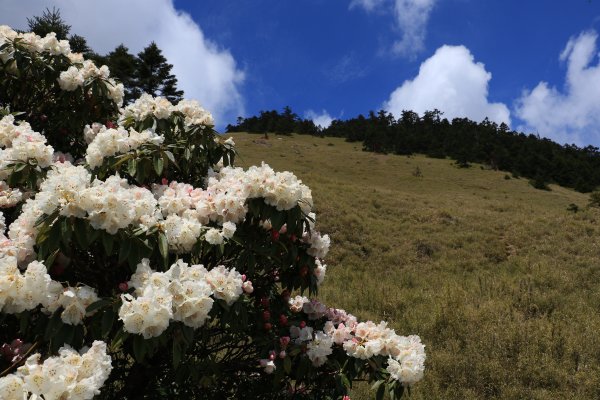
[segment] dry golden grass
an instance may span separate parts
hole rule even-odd
[[[332,246],[327,261],[330,269],[319,296],[324,303],[351,311],[361,319],[386,320],[401,334],[419,334],[427,347],[426,378],[413,388],[412,399],[600,399],[600,250],[598,246],[600,210],[585,208],[589,196],[554,186],[550,192],[533,189],[525,179],[505,179],[505,172],[483,170],[478,164],[468,169],[458,169],[448,160],[374,154],[361,151],[361,144],[347,143],[340,139],[303,136],[275,137],[263,141],[261,135],[233,134],[241,156],[237,165],[247,166],[265,161],[277,170],[291,170],[312,188],[317,212],[319,229],[332,235]],[[358,386],[352,399],[370,398],[365,388]],[[566,210],[571,202],[583,210],[575,214]],[[424,176],[413,176],[417,166]]]

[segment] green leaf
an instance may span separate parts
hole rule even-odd
[[[277,211],[275,212],[274,212],[270,219],[271,219],[271,222],[273,229],[279,231],[285,222],[285,217],[284,213]]]
[[[114,243],[113,236],[108,233],[104,232],[102,234],[102,243],[105,251],[107,255],[111,255],[112,253],[113,245]]]
[[[30,315],[31,315],[29,311],[24,311],[19,314],[19,331],[22,335],[26,333],[27,326],[29,325]]]
[[[46,259],[44,263],[48,268],[52,266],[59,252],[59,249],[57,249],[51,253]]]
[[[128,242],[121,241],[119,247],[118,263],[120,264],[127,260],[130,251],[130,247]]]
[[[291,371],[292,366],[291,357],[287,356],[286,356],[283,363],[284,365],[284,370],[287,375],[289,375]]]
[[[157,155],[156,154],[153,158],[153,163],[154,169],[157,175],[160,176],[161,176],[164,166],[164,162],[162,158]]]
[[[382,383],[385,381],[378,381],[379,385],[376,394],[376,400],[383,400],[384,398],[386,385]]]
[[[87,240],[87,244],[90,245],[94,243],[100,235],[101,231],[93,228],[94,227],[88,226],[87,227],[87,235],[86,233]]]
[[[104,311],[101,322],[101,333],[103,337],[107,337],[110,332],[112,329],[114,322],[115,318],[115,314],[111,307],[109,308]]]
[[[61,239],[65,244],[69,244],[71,239],[72,229],[69,219],[63,218],[60,223]]]
[[[84,249],[87,247],[87,246],[86,224],[85,220],[80,219],[76,219],[74,223],[74,228],[75,238],[80,247]]]
[[[86,309],[86,313],[91,313],[104,307],[112,303],[108,300],[104,299],[101,299],[89,305]]]
[[[117,333],[114,337],[111,343],[110,347],[112,351],[115,351],[120,348],[120,347],[125,340],[129,337],[129,333],[127,332],[123,329],[119,329]]]
[[[143,362],[145,355],[147,350],[146,341],[141,335],[135,335],[133,339],[133,350],[136,361],[141,362]]]
[[[137,167],[137,160],[134,158],[133,158],[128,161],[128,174],[133,177],[136,175]]]
[[[159,232],[158,240],[159,248],[160,253],[164,260],[166,265],[168,262],[168,245],[167,238],[164,232]]]
[[[49,340],[57,333],[60,328],[62,324],[62,322],[60,316],[60,312],[55,312],[49,320],[46,326],[46,330],[44,336],[44,340]]]
[[[74,339],[75,333],[75,327],[71,325],[67,324],[63,324],[55,335],[51,339],[52,345],[50,350],[57,351],[61,347],[67,344],[71,345]]]
[[[176,368],[180,364],[183,354],[182,348],[180,344],[177,340],[173,340],[173,357],[172,361],[173,363],[173,367]]]
[[[16,163],[13,169],[13,173],[15,172],[19,172],[25,169],[28,165],[29,164],[23,163]]]

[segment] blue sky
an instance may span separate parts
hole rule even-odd
[[[347,118],[383,108],[397,114],[407,108],[420,112],[437,106],[449,117],[464,116],[477,120],[487,117],[499,123],[508,122],[511,128],[537,133],[561,142],[600,145],[600,69],[598,65],[597,34],[600,30],[600,1],[596,0],[305,0],[204,0],[200,1],[144,0],[94,2],[78,0],[5,0],[0,5],[0,22],[22,28],[26,16],[38,14],[47,6],[58,6],[75,32],[84,35],[98,52],[108,51],[123,41],[135,52],[154,39],[173,64],[186,95],[196,98],[214,113],[220,129],[240,115],[250,116],[264,109],[280,109],[287,105],[302,116],[310,116],[325,126],[333,118]],[[111,3],[123,13],[109,14]],[[97,18],[81,19],[86,12]]]

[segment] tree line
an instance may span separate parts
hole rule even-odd
[[[293,112],[289,106],[286,106],[281,113],[276,110],[264,111],[260,111],[259,115],[246,118],[238,117],[237,124],[233,125],[230,124],[226,126],[226,132],[243,132],[260,133],[264,134],[269,133],[288,135],[292,133],[315,135],[319,134],[321,129],[315,125],[312,120],[300,118],[297,114]]]
[[[58,40],[68,40],[72,51],[81,54],[87,59],[93,60],[96,65],[107,65],[110,70],[110,74],[124,85],[125,89],[124,103],[128,104],[138,97],[143,93],[147,93],[153,96],[163,96],[171,102],[176,103],[183,98],[184,92],[177,88],[177,78],[171,73],[172,65],[168,63],[159,47],[153,41],[136,55],[131,54],[128,48],[122,44],[106,55],[100,55],[90,48],[85,37],[75,34],[71,34],[71,27],[62,19],[59,9],[53,8],[52,10],[46,9],[41,16],[36,16],[27,19],[29,30],[42,37],[54,31]]]
[[[421,154],[436,158],[449,158],[455,160],[458,167],[469,167],[471,163],[478,163],[487,165],[493,169],[510,172],[513,176],[529,178],[533,186],[540,189],[547,189],[550,182],[582,192],[590,192],[600,186],[600,152],[598,147],[592,146],[579,147],[573,144],[561,145],[549,139],[512,130],[504,123],[499,125],[487,119],[481,122],[476,122],[466,118],[455,118],[449,121],[440,110],[427,111],[422,116],[412,111],[403,111],[398,120],[390,113],[382,110],[378,112],[370,111],[367,116],[362,115],[346,120],[334,120],[329,127],[308,132],[296,132],[324,136],[341,137],[351,142],[362,142],[364,151],[404,155]],[[252,124],[247,123],[227,128],[229,132],[241,131],[256,132],[265,132],[266,123],[273,120],[270,113],[261,112],[259,116],[243,119],[242,122],[252,121]],[[260,125],[262,130],[252,129]]]

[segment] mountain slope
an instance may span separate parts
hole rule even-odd
[[[427,347],[426,378],[412,391],[414,399],[559,398],[600,398],[600,250],[598,245],[600,210],[585,208],[589,196],[556,186],[550,191],[535,190],[526,180],[510,178],[503,172],[484,170],[478,164],[468,169],[456,168],[450,160],[375,154],[360,151],[360,144],[347,143],[340,139],[305,136],[272,136],[266,141],[262,135],[232,134],[241,157],[237,165],[247,166],[265,161],[277,170],[291,170],[312,188],[317,211],[319,229],[332,235],[332,246],[327,261],[329,270],[319,298],[327,304],[350,310],[360,318],[385,319],[401,334],[419,334]],[[359,387],[351,398],[366,398],[364,387]],[[582,210],[575,213],[566,210],[572,202]]]

